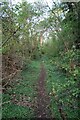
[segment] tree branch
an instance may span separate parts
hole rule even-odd
[[[19,26],[16,31],[12,32],[14,33],[2,43],[2,48],[6,43],[7,42],[9,41],[11,37],[13,37],[20,28],[20,26]]]

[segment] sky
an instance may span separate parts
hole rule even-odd
[[[14,4],[17,4],[18,2],[22,2],[22,0],[8,0],[10,2],[11,1],[13,5]],[[42,2],[47,2],[50,7],[52,6],[52,0],[42,0]],[[30,3],[33,3],[38,1],[40,0],[26,0]],[[55,1],[57,0],[53,0]]]
[[[53,2],[54,1],[55,2],[59,2],[59,4],[61,0],[25,0],[29,2],[29,3],[33,3],[38,1],[42,1],[43,4],[43,2],[46,3],[47,1],[47,5],[48,4],[50,8],[52,8]],[[11,1],[12,4],[17,4],[18,2],[22,2],[23,0],[5,0],[10,2]]]
[[[10,0],[13,1],[15,3],[21,2],[23,0]],[[31,3],[34,2],[39,1],[37,0],[26,0]],[[43,1],[47,1],[49,3],[53,2],[51,1],[53,0],[41,0]],[[54,0],[54,1],[55,1],[56,0]]]

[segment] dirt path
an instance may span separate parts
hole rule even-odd
[[[41,65],[41,69],[38,81],[37,86],[37,102],[36,115],[38,118],[51,118],[51,116],[50,113],[51,115],[49,108],[50,103],[50,99],[46,91],[45,84],[46,80],[45,82],[46,78],[46,71],[44,67],[43,62]]]

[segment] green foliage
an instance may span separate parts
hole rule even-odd
[[[60,115],[58,106],[59,102],[61,101],[63,104],[63,112],[66,113],[68,118],[76,118],[77,120],[78,116],[78,109],[77,98],[79,93],[79,89],[77,87],[77,82],[73,80],[75,79],[72,78],[72,76],[66,77],[66,75],[61,72],[57,69],[56,70],[56,66],[52,66],[53,64],[52,62],[48,60],[47,63],[45,60],[45,63],[47,71],[47,79],[46,88],[48,92],[48,93],[51,97],[51,102],[50,106],[51,106],[50,108],[52,112],[53,117],[55,114],[56,118],[62,119],[61,118],[61,116]],[[57,101],[55,99],[56,96],[58,99],[58,103],[57,105]]]
[[[19,102],[20,100],[20,96],[24,96],[26,97],[26,101],[31,102],[29,103],[34,104],[37,94],[36,91],[36,84],[38,76],[39,70],[39,62],[35,61],[32,61],[25,70],[22,71],[21,75],[19,75],[19,80],[17,77],[17,81],[14,81],[13,84],[13,88],[10,88],[10,86],[7,90],[7,93],[3,93],[3,103],[8,101],[12,100],[12,98],[14,95],[15,93],[16,97],[16,98]],[[11,102],[9,103],[6,104],[6,102],[3,107],[3,111],[2,114],[3,118],[16,118],[14,117],[21,118],[33,118],[35,116],[33,108],[31,108],[28,106],[23,107],[23,106],[16,105],[15,103]]]
[[[18,118],[26,118],[27,116],[28,119],[33,117],[33,110],[27,107],[26,108],[24,107],[15,105],[11,103],[12,104],[8,104],[4,105],[3,110],[2,108],[3,111],[2,116],[3,114],[3,119],[9,118],[8,119],[12,118],[15,119],[15,117]]]
[[[12,83],[13,88],[10,88],[10,87],[6,89],[6,93],[3,93],[3,102],[5,102],[12,99],[10,94],[12,94],[16,93],[18,101],[20,96],[20,95],[24,95],[28,97],[28,101],[31,102],[35,101],[36,95],[37,97],[36,90],[36,84],[39,72],[39,64],[43,61],[46,67],[47,73],[46,84],[46,88],[48,93],[51,97],[50,109],[51,109],[53,117],[55,114],[56,118],[61,118],[61,116],[58,107],[60,103],[62,103],[62,107],[64,112],[67,113],[68,118],[78,118],[78,109],[77,100],[79,92],[78,86],[79,82],[80,74],[80,52],[79,47],[80,49],[80,43],[79,39],[80,39],[79,31],[80,31],[78,25],[80,22],[78,19],[78,11],[80,14],[80,2],[78,3],[59,3],[61,4],[55,3],[53,4],[52,9],[47,5],[41,4],[41,2],[37,2],[32,5],[25,1],[21,2],[23,3],[18,3],[17,5],[13,5],[10,8],[8,3],[3,2],[1,14],[2,26],[2,52],[3,56],[6,56],[6,58],[12,58],[10,59],[12,60],[8,59],[3,60],[4,70],[3,72],[4,76],[7,76],[6,67],[8,72],[13,69],[12,73],[13,72],[18,69],[21,69],[14,66],[16,65],[13,64],[17,64],[16,66],[21,65],[22,65],[21,79],[15,80]],[[28,107],[24,107],[16,105],[12,103],[8,103],[3,105],[3,116],[4,118],[19,117],[23,118],[26,117],[30,118],[35,116],[33,110]],[[41,45],[41,41],[42,39],[42,43]],[[10,64],[11,66],[8,65]]]
[[[51,39],[50,41],[50,38],[44,46],[43,50],[48,57],[52,57],[51,58],[59,55],[59,51],[62,44],[62,42],[60,42],[60,41],[55,39],[56,38]]]

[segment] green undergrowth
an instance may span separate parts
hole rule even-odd
[[[61,107],[62,105],[62,109],[65,114],[66,116],[67,114],[67,118],[79,119],[78,118],[78,99],[76,94],[74,94],[75,92],[73,91],[78,90],[77,86],[77,82],[72,79],[72,80],[68,78],[65,74],[58,70],[56,66],[54,65],[56,64],[51,63],[51,60],[47,60],[49,61],[44,61],[45,65],[47,71],[46,86],[47,91],[51,98],[50,108],[52,112],[52,116],[54,116],[59,119],[62,119],[59,111],[60,104],[62,104]],[[55,99],[56,96],[58,100],[58,104],[57,101]]]
[[[40,63],[36,61],[32,61],[29,65],[25,65],[25,68],[21,73],[19,77],[20,78],[15,78],[14,82],[10,85],[13,87],[9,87],[7,88],[5,94],[4,92],[2,97],[3,99],[3,103],[4,103],[2,108],[2,117],[5,118],[16,118],[14,117],[21,118],[33,118],[35,116],[34,113],[34,112],[33,108],[28,107],[30,106],[25,107],[27,106],[24,107],[20,105],[17,105],[11,102],[7,103],[5,103],[6,102],[11,100],[14,95],[16,95],[16,98],[19,102],[20,100],[20,96],[25,96],[26,100],[30,103],[34,103],[36,95],[36,85],[39,74],[40,67]]]
[[[45,67],[47,73],[46,76],[46,89],[51,99],[50,100],[50,109],[52,113],[52,116],[62,120],[59,110],[60,104],[62,104],[62,106],[61,106],[63,111],[67,116],[67,118],[78,119],[78,103],[76,94],[74,94],[76,89],[78,89],[77,86],[77,82],[72,79],[72,80],[67,77],[64,73],[59,70],[58,69],[54,63],[53,64],[51,60],[47,59],[49,58],[45,59],[44,58],[39,61],[32,61],[30,64],[26,65],[25,63],[25,68],[23,70],[20,75],[22,77],[17,78],[12,84],[12,87],[8,87],[5,93],[3,93],[3,103],[7,101],[11,100],[13,95],[16,94],[16,99],[19,100],[20,100],[20,96],[25,96],[27,101],[34,104],[35,98],[37,97],[36,84],[39,76],[40,70],[40,65],[42,61]],[[22,118],[31,118],[35,117],[34,109],[27,106],[27,107],[20,106],[12,103],[12,102],[8,103],[3,104],[3,118],[15,118],[13,117]],[[56,101],[55,97],[57,97],[57,100],[59,101]]]
[[[28,118],[33,117],[33,110],[31,108],[27,107],[22,107],[15,104],[9,103],[3,106],[3,111],[2,118],[7,118],[5,119],[14,118],[15,119],[16,118],[20,119],[21,118]]]

